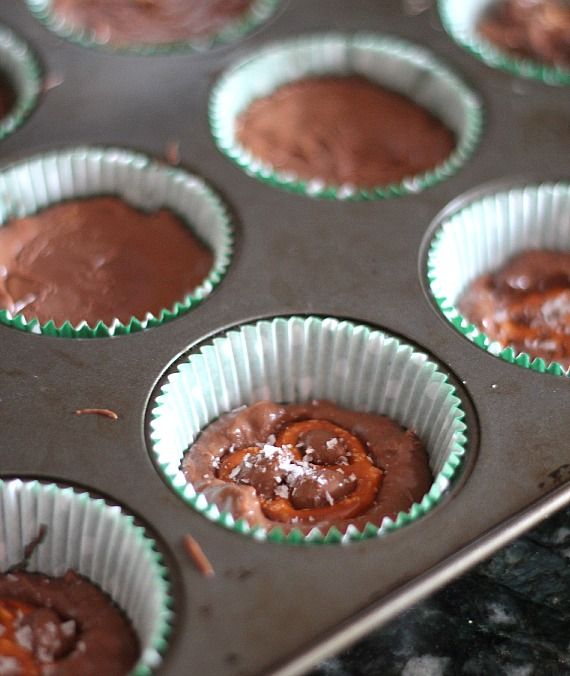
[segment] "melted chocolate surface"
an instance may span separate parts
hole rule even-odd
[[[320,179],[331,185],[348,184],[364,188],[398,182],[404,178],[422,173],[444,161],[455,148],[454,135],[435,117],[406,97],[383,88],[360,76],[332,76],[305,79],[284,85],[268,96],[256,100],[238,117],[236,131],[239,142],[255,156],[279,171],[292,172],[302,179]]]
[[[428,491],[432,483],[427,454],[421,442],[413,432],[406,430],[386,416],[356,412],[341,408],[330,402],[319,400],[301,404],[279,405],[265,400],[223,415],[204,430],[182,459],[182,470],[187,480],[212,503],[235,517],[269,528],[277,524],[263,512],[263,498],[288,497],[296,509],[313,508],[319,510],[319,517],[312,520],[295,519],[282,525],[286,530],[296,526],[306,531],[315,526],[328,527],[333,525],[344,531],[351,523],[361,528],[369,522],[379,525],[385,516],[395,517],[400,511],[406,511]],[[355,436],[364,446],[371,466],[383,471],[379,488],[370,507],[362,514],[340,520],[320,515],[323,508],[341,505],[343,499],[357,493],[361,481],[351,474],[349,452],[336,435],[329,433],[328,438],[320,430],[317,434],[301,436],[295,448],[274,446],[277,435],[293,423],[310,420],[327,421]],[[220,479],[220,467],[234,454],[257,446],[261,450],[248,456],[230,473],[228,481]],[[295,450],[304,457],[295,461],[291,453]],[[318,455],[325,450],[332,453],[324,458]],[[322,464],[315,462],[315,454]]]
[[[480,23],[479,28],[481,35],[502,50],[521,57],[530,58],[555,66],[570,67],[570,4],[560,0],[503,0],[492,7]]]
[[[68,319],[74,325],[84,320],[93,325],[100,321],[110,324],[116,318],[125,323],[133,316],[143,319],[148,311],[158,316],[163,308],[170,308],[203,281],[212,266],[213,256],[209,249],[198,241],[183,221],[166,209],[151,213],[139,211],[116,197],[95,197],[55,205],[31,216],[10,221],[0,229],[0,307],[23,314],[29,319],[35,317],[42,323],[52,319],[58,326]]]
[[[240,18],[252,4],[253,0],[53,0],[53,12],[67,23],[78,30],[85,29],[94,34],[100,42],[107,42],[116,46],[127,46],[131,44],[156,44],[185,41],[192,38],[208,36],[220,31],[228,24]]]
[[[17,572],[0,575],[0,619],[3,629],[0,639],[0,674],[33,676],[37,675],[48,676],[125,676],[135,664],[140,654],[138,640],[128,620],[104,593],[91,583],[70,570],[62,578],[54,578],[39,574]]]
[[[498,270],[478,277],[467,288],[458,301],[458,310],[489,337],[505,346],[511,346],[532,356],[559,362],[566,367],[570,366],[570,252],[542,250],[529,250],[512,257]]]

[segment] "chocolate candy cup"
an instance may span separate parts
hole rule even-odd
[[[41,209],[62,201],[98,195],[116,195],[141,210],[170,209],[184,220],[198,236],[213,251],[214,260],[209,273],[200,284],[183,298],[175,299],[171,307],[166,307],[157,315],[147,312],[144,317],[133,317],[126,323],[116,320],[109,324],[100,321],[93,326],[84,321],[74,325],[67,321],[57,326],[52,320],[41,325],[36,318],[26,316],[25,311],[14,315],[7,310],[0,310],[0,322],[30,332],[55,336],[89,338],[122,335],[161,325],[190,310],[208,296],[222,279],[229,264],[233,243],[233,235],[228,213],[219,198],[203,180],[182,170],[158,163],[143,155],[122,149],[87,147],[78,147],[49,153],[14,164],[0,172],[0,225],[10,219],[34,214]]]
[[[443,180],[456,172],[471,155],[479,140],[482,126],[482,104],[475,92],[427,50],[405,41],[381,35],[365,34],[319,34],[282,42],[266,47],[238,63],[224,74],[213,90],[210,102],[210,123],[213,135],[220,150],[252,176],[271,185],[314,197],[334,199],[379,199],[419,192]],[[359,74],[377,84],[407,97],[441,120],[456,135],[456,147],[444,162],[421,174],[408,177],[397,183],[366,188],[352,185],[329,185],[318,179],[302,180],[292,173],[276,171],[272,166],[260,160],[238,142],[236,135],[236,118],[255,100],[271,93],[284,84],[313,76]]]
[[[417,520],[439,502],[449,487],[466,451],[466,428],[461,403],[445,374],[424,354],[382,331],[334,318],[290,317],[261,321],[236,327],[204,344],[179,360],[150,402],[150,450],[161,474],[183,500],[210,519],[230,529],[264,540],[293,543],[335,543],[379,536]],[[187,482],[180,469],[181,458],[202,429],[223,413],[242,405],[265,399],[277,402],[301,402],[317,398],[328,399],[345,408],[387,415],[405,427],[413,429],[426,447],[434,480],[430,490],[406,512],[399,513],[396,519],[385,518],[381,523],[369,523],[360,531],[352,524],[343,532],[333,526],[325,532],[315,527],[306,535],[295,529],[285,533],[277,526],[268,530],[239,519],[211,504]]]
[[[438,4],[441,20],[447,32],[456,42],[491,67],[501,69],[520,77],[536,79],[551,85],[570,85],[570,70],[565,68],[551,66],[536,60],[520,57],[501,50],[482,36],[477,29],[480,20],[489,9],[497,0],[446,0],[439,0]]]
[[[570,371],[557,362],[547,362],[493,341],[461,315],[456,306],[459,296],[476,277],[498,268],[516,253],[529,249],[570,250],[570,182],[554,182],[518,184],[511,187],[499,186],[488,186],[460,198],[456,206],[448,208],[437,217],[432,227],[427,260],[427,280],[437,306],[449,322],[462,334],[480,347],[508,362],[537,371],[558,375],[568,375]]]
[[[14,89],[15,101],[13,106],[6,116],[0,118],[0,140],[6,137],[20,126],[35,107],[41,90],[41,82],[40,67],[29,46],[5,26],[0,25],[0,72]]]
[[[35,548],[27,567],[28,572],[39,572],[49,576],[60,577],[70,568],[87,578],[108,594],[130,619],[141,644],[141,655],[132,672],[137,676],[147,676],[160,665],[171,629],[172,613],[168,574],[154,541],[142,526],[136,525],[132,516],[125,514],[120,507],[107,504],[103,499],[91,497],[87,492],[58,485],[36,481],[14,479],[0,481],[0,570],[4,571],[22,560],[25,546],[36,538],[42,524],[47,528],[43,543]]]
[[[249,8],[238,19],[231,21],[220,30],[216,32],[182,41],[175,41],[163,43],[156,43],[148,42],[124,45],[115,45],[103,39],[88,28],[71,24],[65,17],[54,12],[52,0],[26,0],[29,11],[49,29],[61,36],[84,47],[94,47],[103,48],[111,51],[144,55],[164,55],[184,52],[201,51],[238,40],[258,27],[270,18],[279,6],[281,0],[254,0]]]

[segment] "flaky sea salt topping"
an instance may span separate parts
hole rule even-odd
[[[290,500],[300,508],[312,506],[331,506],[355,487],[357,482],[355,474],[345,475],[341,466],[349,464],[346,455],[338,456],[332,465],[315,464],[315,450],[309,446],[305,448],[305,455],[299,459],[299,453],[303,452],[299,444],[295,448],[289,444],[277,445],[275,435],[271,434],[265,442],[254,443],[257,450],[246,452],[239,464],[232,468],[228,475],[229,479],[237,483],[254,487],[257,493],[268,499],[280,498]],[[345,449],[339,439],[331,438],[326,443],[328,449],[334,448]],[[236,451],[232,447],[230,455]]]

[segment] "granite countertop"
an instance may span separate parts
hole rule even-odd
[[[428,599],[404,612],[388,625],[372,633],[348,650],[321,663],[310,676],[453,676],[457,675],[508,676],[561,676],[570,674],[570,508],[556,514],[542,524]]]

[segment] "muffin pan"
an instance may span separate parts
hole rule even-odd
[[[35,335],[0,325],[1,476],[42,478],[89,489],[134,513],[156,538],[169,573],[174,604],[173,630],[159,674],[297,674],[341,648],[462,572],[570,501],[569,378],[518,368],[487,353],[461,335],[440,315],[427,283],[427,252],[441,212],[462,202],[464,194],[486,183],[498,186],[563,179],[563,148],[569,144],[568,91],[490,69],[454,43],[444,31],[434,6],[413,2],[327,2],[291,0],[256,34],[230,46],[203,53],[150,57],[119,55],[73,45],[52,35],[19,3],[0,9],[0,19],[25,39],[37,53],[51,88],[42,96],[35,114],[0,146],[2,166],[57,148],[91,145],[123,147],[159,158],[177,143],[182,167],[206,180],[228,205],[236,226],[234,254],[226,276],[206,301],[170,323],[128,336],[80,339]],[[259,319],[293,315],[331,317],[381,329],[428,354],[455,386],[465,413],[468,439],[466,459],[446,496],[423,518],[385,536],[354,543],[298,546],[258,541],[220,527],[186,505],[162,479],[150,456],[150,401],[178,357],[229,328]],[[427,48],[465,80],[483,100],[486,122],[481,141],[472,158],[453,176],[421,193],[372,202],[326,201],[289,193],[251,179],[217,150],[208,125],[209,94],[222,72],[261,46],[296,35],[329,30],[378,32],[405,39]],[[190,532],[214,566],[214,578],[203,577],[186,554],[182,539]],[[76,409],[107,408],[119,414],[117,420],[97,415],[75,415]]]

